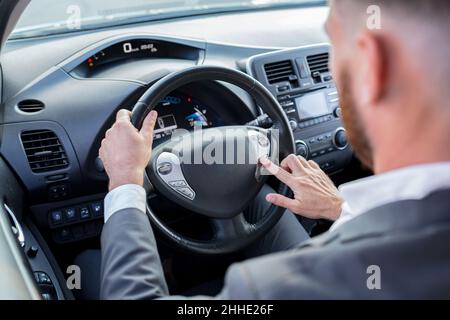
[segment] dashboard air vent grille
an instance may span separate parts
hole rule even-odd
[[[315,77],[315,74],[318,73],[322,74],[323,73],[329,72],[329,53],[324,53],[322,54],[312,55],[307,57],[307,59],[310,71],[312,76]]]
[[[269,84],[273,84],[282,82],[287,81],[292,82],[297,81],[297,77],[294,72],[293,65],[291,60],[282,61],[266,64],[265,63],[264,68]]]
[[[44,103],[40,102],[42,101],[34,100],[22,100],[24,101],[20,101],[17,106],[19,109],[20,110],[26,113],[33,113],[38,112],[44,109],[45,107]]]
[[[68,167],[69,163],[66,153],[58,138],[54,132],[49,130],[34,130],[32,131],[25,131],[21,133],[21,139],[31,170],[36,173],[52,171]]]

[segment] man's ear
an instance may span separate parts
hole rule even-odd
[[[385,80],[386,68],[385,52],[384,52],[381,39],[377,37],[377,35],[369,31],[367,31],[360,34],[357,38],[357,47],[356,58],[353,62],[357,64],[354,69],[358,70],[356,78],[358,83],[354,83],[354,88],[358,91],[354,93],[359,97],[361,105],[368,106],[376,104],[382,97],[386,84]]]

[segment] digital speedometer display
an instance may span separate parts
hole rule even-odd
[[[146,40],[131,40],[118,43],[110,47],[95,54],[87,60],[88,67],[93,68],[103,64],[112,62],[118,60],[130,58],[156,58],[164,55],[166,53],[160,51],[166,51],[164,47],[160,45],[160,43],[156,41]]]
[[[162,58],[166,59],[170,58],[177,59],[185,59],[194,60],[198,59],[198,50],[194,48],[175,43],[164,41],[148,39],[131,39],[116,43],[94,54],[87,59],[84,65],[89,70],[93,70],[98,67],[119,61],[122,61],[138,59],[153,59]]]
[[[158,113],[158,117],[154,132],[154,140],[156,144],[169,139],[176,129],[181,129],[192,130],[196,127],[200,127],[205,128],[219,126],[223,125],[222,121],[218,115],[213,110],[197,99],[186,94],[175,92],[170,95],[165,97],[156,107],[155,109]]]

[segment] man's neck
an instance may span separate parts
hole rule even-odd
[[[378,174],[390,171],[415,165],[444,162],[450,161],[450,111],[444,111],[449,109],[440,107],[440,111],[432,107],[433,102],[426,106],[420,103],[423,99],[417,99],[417,101],[407,101],[401,102],[412,107],[409,113],[403,108],[390,108],[394,111],[387,115],[379,115],[378,127],[371,127],[372,135],[374,135],[373,146],[373,168],[375,173]]]
[[[445,162],[449,162],[450,164],[450,157],[446,158],[426,159],[416,159],[411,161],[399,162],[401,161],[396,162],[392,162],[388,164],[385,165],[381,164],[380,165],[375,167],[374,172],[376,174],[380,174],[412,166],[424,164],[440,163]]]
[[[422,137],[418,137],[414,142],[409,139],[403,143],[399,142],[402,140],[391,139],[389,146],[375,152],[374,165],[374,172],[378,174],[415,165],[424,164],[446,162],[450,162],[450,133],[431,136],[423,132]]]

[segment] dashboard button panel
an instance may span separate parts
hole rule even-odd
[[[48,212],[48,218],[53,240],[58,243],[63,243],[77,241],[92,237],[98,236],[100,234],[103,224],[103,200],[96,200],[90,202],[77,204],[62,208],[53,209]]]
[[[59,184],[50,186],[48,189],[48,199],[52,201],[56,201],[59,200],[64,199],[70,196],[70,188],[69,184],[65,183],[61,184]]]

